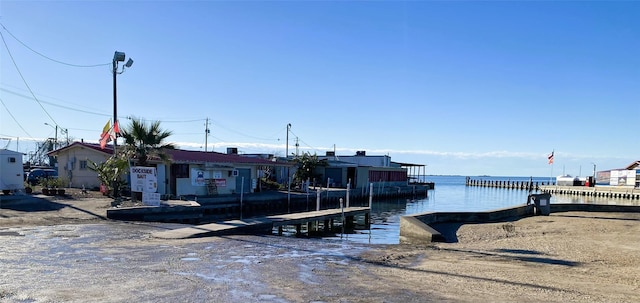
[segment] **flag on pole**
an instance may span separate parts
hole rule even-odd
[[[115,121],[114,124],[113,133],[114,131],[114,138],[117,137],[120,132],[119,128],[119,124],[118,121]]]
[[[100,137],[100,146],[103,150],[104,149],[107,143],[111,141],[112,137],[110,134],[111,128],[110,119],[105,125],[103,128],[102,133]]]
[[[554,160],[554,151],[552,151],[552,153],[548,155],[548,164],[553,164]]]

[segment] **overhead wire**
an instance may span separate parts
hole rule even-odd
[[[110,116],[111,115],[102,113],[87,111],[89,110],[83,110],[71,107],[58,104],[49,101],[41,100],[40,101],[40,102],[56,107],[62,108],[73,111],[85,113],[95,115],[110,117]],[[29,99],[32,99],[32,97],[13,91],[0,87],[0,91],[2,91],[18,96]]]
[[[54,59],[43,54],[37,51],[30,47],[19,39],[8,30],[4,25],[5,24],[0,23],[0,26],[12,37],[26,48],[38,55],[44,58],[57,63],[65,65],[74,67],[89,68],[93,67],[106,66],[112,64],[111,62],[107,63],[96,64],[88,65],[82,65],[69,63]]]
[[[279,139],[275,138],[270,138],[258,137],[250,135],[231,129],[228,128],[221,124],[217,123],[214,123],[217,121],[212,121],[214,125],[231,132],[250,138],[259,140],[270,141],[275,141]]]
[[[34,99],[40,106],[45,113],[51,120],[55,125],[59,125],[58,124],[55,120],[44,107],[37,98],[21,72],[11,52],[1,31],[0,32],[0,36],[12,62],[23,82]]]
[[[1,97],[0,99],[0,104],[1,102],[3,106],[11,117],[25,134],[26,134],[31,138],[33,138],[20,123],[15,117],[6,105],[2,99]]]
[[[94,115],[105,116],[110,116],[110,115],[73,108],[49,102],[39,100],[31,88],[26,81],[15,60],[1,31],[0,30],[0,35],[12,61],[22,80],[31,95],[31,97],[3,88],[0,89],[6,92],[29,99],[33,98],[56,126],[58,124],[44,107],[42,103],[70,110]],[[23,46],[34,53],[50,61],[69,66],[87,68],[94,67],[107,66],[111,64],[111,63],[84,65],[69,63],[54,59],[37,51],[22,41],[9,31],[4,24],[0,23],[1,28],[5,31],[14,39]],[[249,135],[245,133],[226,127],[224,125],[216,123],[217,126],[228,131],[250,138],[258,140],[270,141],[275,140],[281,140],[278,138],[267,138]],[[160,120],[164,123],[185,123],[203,121],[207,119],[193,119],[189,120]],[[149,121],[153,119],[140,119],[144,121]],[[316,149],[305,143],[309,148]],[[134,119],[130,116],[127,116],[128,119]],[[27,133],[21,125],[19,124],[22,129]],[[3,102],[3,106],[7,107]]]
[[[300,137],[292,131],[290,130],[288,131],[292,133],[292,134],[298,138],[298,140],[304,144],[315,152],[317,153],[318,152],[318,148],[312,146],[306,143],[304,140],[300,139]]]

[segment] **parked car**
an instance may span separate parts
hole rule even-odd
[[[26,180],[29,184],[33,186],[39,183],[41,179],[50,178],[57,178],[58,176],[57,170],[53,169],[48,169],[37,168],[30,170],[28,174],[27,175],[27,180]]]

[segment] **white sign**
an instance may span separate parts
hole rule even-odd
[[[191,172],[191,180],[192,186],[203,186],[207,185],[205,180],[209,178],[209,172],[198,169],[192,169]]]
[[[152,206],[160,206],[160,194],[158,193],[143,192],[142,195],[142,201],[143,205]]]
[[[131,190],[134,192],[144,192],[153,193],[157,192],[157,175],[155,167],[130,167],[131,185]]]

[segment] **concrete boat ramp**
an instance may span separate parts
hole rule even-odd
[[[297,233],[301,233],[301,228],[303,224],[308,224],[308,230],[311,230],[313,226],[318,227],[320,222],[322,222],[325,230],[329,230],[333,225],[334,220],[341,222],[348,226],[352,225],[355,217],[359,215],[365,215],[364,223],[369,226],[370,208],[366,207],[351,207],[342,209],[331,209],[306,212],[294,213],[227,221],[222,222],[198,225],[153,233],[153,237],[164,239],[182,239],[213,236],[228,234],[238,234],[262,232],[271,232],[276,226],[281,234],[283,226],[295,226]]]

